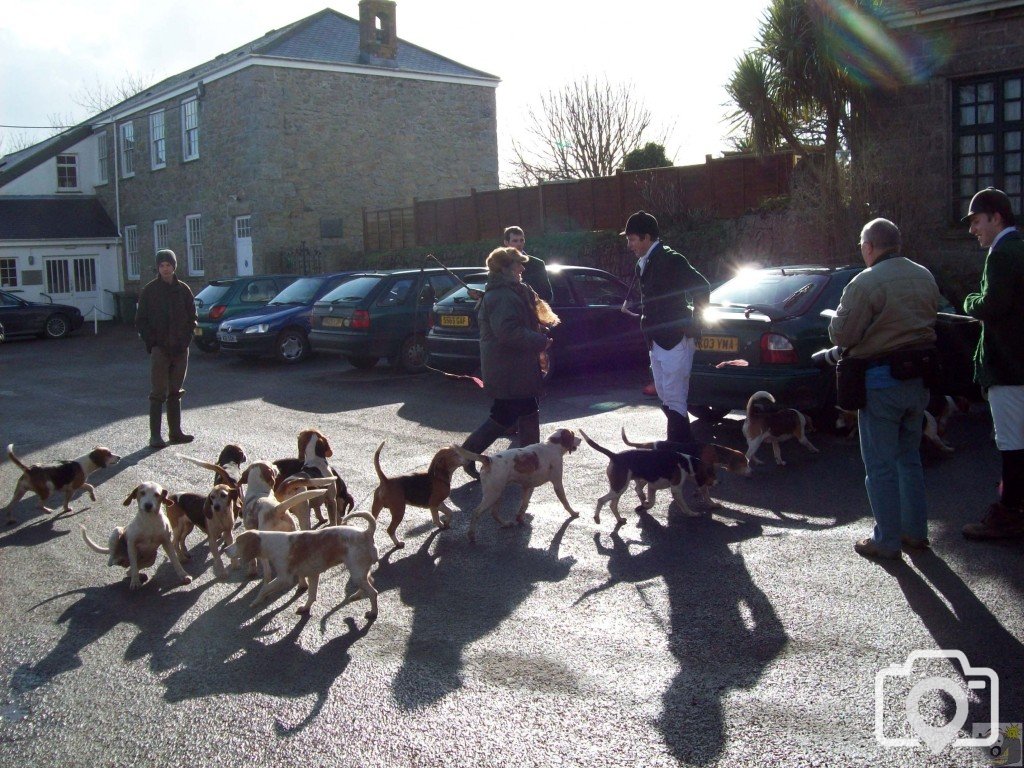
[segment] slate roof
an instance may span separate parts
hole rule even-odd
[[[95,197],[0,197],[0,240],[81,239],[105,238],[116,239],[118,234],[114,223]]]
[[[60,153],[88,137],[92,132],[90,125],[81,125],[56,135],[36,144],[16,152],[0,157],[0,188],[46,160]]]

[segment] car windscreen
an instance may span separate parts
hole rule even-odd
[[[357,276],[344,282],[324,295],[317,303],[331,303],[335,304],[348,303],[357,303],[366,298],[375,287],[379,285],[382,278],[378,276]]]
[[[444,306],[457,306],[462,307],[475,305],[479,300],[485,289],[485,282],[467,282],[468,288],[461,286],[457,288],[437,302],[437,305]]]
[[[297,280],[279,293],[274,298],[269,304],[273,305],[294,304],[308,304],[312,302],[316,293],[323,284],[325,278],[315,277],[305,277]]]
[[[741,273],[714,290],[709,297],[712,305],[728,307],[766,306],[797,314],[806,310],[822,288],[828,281],[828,275],[819,273],[790,273],[751,271]]]
[[[206,286],[194,297],[195,303],[199,306],[206,306],[218,303],[230,290],[231,284],[218,284],[214,283]]]

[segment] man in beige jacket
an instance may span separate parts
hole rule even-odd
[[[925,489],[920,450],[923,416],[929,395],[921,373],[928,373],[923,362],[934,349],[936,337],[934,326],[941,296],[933,276],[926,268],[900,255],[900,230],[889,220],[878,218],[864,226],[860,240],[861,253],[867,267],[847,285],[829,329],[831,339],[853,357],[865,360],[866,404],[859,411],[860,446],[866,473],[865,484],[875,523],[873,536],[856,542],[854,549],[863,556],[898,559],[902,548],[928,548]]]

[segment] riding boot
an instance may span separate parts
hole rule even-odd
[[[181,403],[180,399],[169,398],[167,402],[167,419],[169,430],[169,441],[176,444],[193,442],[194,436],[181,432]]]
[[[518,446],[523,447],[535,444],[540,442],[539,421],[539,412],[536,411],[531,414],[519,417],[517,424]]]
[[[150,436],[149,447],[153,449],[161,449],[167,446],[161,435],[163,408],[161,401],[150,400],[149,420],[150,428]]]
[[[693,439],[688,415],[684,413],[682,414],[669,408],[668,406],[662,406],[662,409],[666,416],[667,420],[667,440],[671,442],[682,443],[692,443]]]
[[[474,453],[480,454],[485,450],[498,438],[506,435],[508,428],[489,418],[466,439],[461,447]],[[472,479],[479,479],[479,473],[474,462],[467,462],[463,468]]]

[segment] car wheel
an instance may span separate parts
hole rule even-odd
[[[370,370],[376,365],[380,358],[372,356],[350,355],[345,359],[355,368],[361,370]]]
[[[307,358],[311,349],[307,336],[299,329],[286,329],[278,335],[276,343],[276,351],[279,359],[286,363],[297,363]]]
[[[195,339],[194,342],[196,344],[197,348],[206,353],[215,353],[219,351],[219,344],[216,340]]]
[[[70,332],[70,323],[66,315],[57,313],[47,318],[44,328],[44,333],[47,338],[56,339],[66,337]]]
[[[687,411],[698,419],[714,423],[720,421],[729,413],[729,409],[720,407],[715,407],[703,405],[687,405]]]
[[[395,366],[406,373],[415,373],[425,370],[427,355],[426,341],[423,335],[416,334],[409,337],[403,342],[397,355],[392,360]]]

